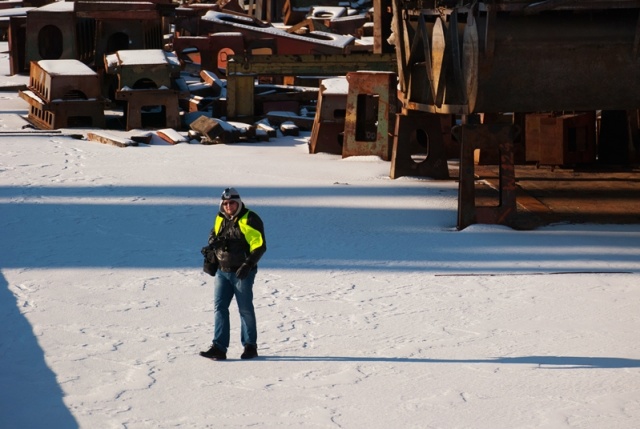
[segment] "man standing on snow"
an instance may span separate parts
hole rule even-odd
[[[235,295],[239,310],[241,322],[241,343],[245,347],[240,359],[249,359],[257,357],[257,333],[256,320],[253,302],[253,286],[257,270],[257,264],[266,250],[266,242],[263,223],[260,217],[244,205],[237,191],[233,188],[228,188],[223,191],[218,213],[209,237],[209,245],[201,250],[205,258],[203,270],[214,277],[214,333],[213,344],[209,350],[200,352],[201,356],[217,360],[225,360],[230,340],[229,306]]]

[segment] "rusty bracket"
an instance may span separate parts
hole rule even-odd
[[[461,230],[475,223],[492,224],[499,224],[512,226],[517,213],[516,204],[516,189],[513,142],[518,136],[519,128],[511,124],[491,124],[489,125],[462,125],[452,128],[452,134],[460,142],[461,150],[459,173],[458,219],[457,228]],[[495,206],[476,206],[475,197],[475,184],[474,151],[497,147],[500,153],[499,178],[499,204]]]
[[[396,115],[396,121],[391,162],[390,178],[394,179],[404,176],[428,177],[439,180],[446,180],[450,178],[449,174],[442,129],[441,115],[417,111],[407,111]]]

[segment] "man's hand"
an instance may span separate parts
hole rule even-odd
[[[249,264],[245,263],[244,262],[236,272],[236,277],[241,280],[243,280],[248,277],[250,270],[251,272],[252,266]]]

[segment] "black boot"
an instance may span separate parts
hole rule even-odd
[[[257,357],[258,357],[257,348],[255,345],[249,345],[249,344],[244,347],[244,351],[241,356],[241,359],[251,359]]]
[[[201,351],[200,354],[201,356],[215,360],[226,360],[226,352],[223,351],[219,349],[214,345],[212,345],[210,349],[206,351]]]

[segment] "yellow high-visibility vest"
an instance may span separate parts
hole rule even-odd
[[[240,229],[245,239],[249,245],[250,252],[262,246],[264,242],[261,232],[250,226],[247,222],[250,210],[246,210],[248,211],[237,221]],[[216,235],[219,233],[224,217],[219,214],[216,218],[214,228]]]

